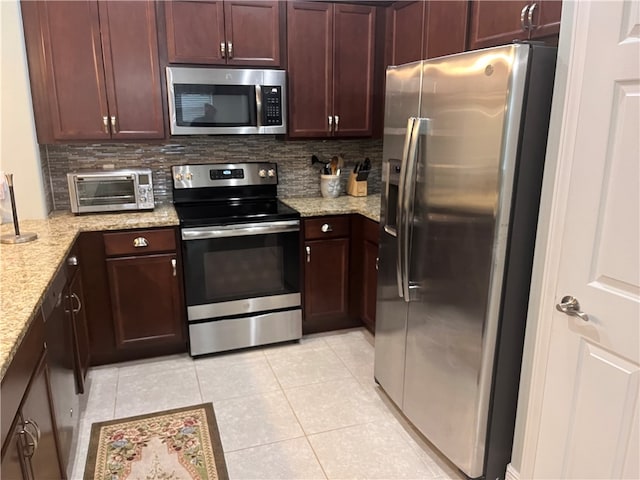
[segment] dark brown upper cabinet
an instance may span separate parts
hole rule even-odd
[[[69,140],[151,139],[164,137],[164,125],[157,42],[155,6],[153,1],[112,2],[82,1],[22,1],[22,11],[37,132],[39,143],[50,143]]]
[[[469,35],[469,49],[476,49],[510,43],[514,40],[538,39],[559,34],[562,1],[553,0],[523,1],[491,1],[472,1],[471,9]]]
[[[284,13],[284,7],[277,1],[195,1],[174,0],[164,4],[165,13],[168,59],[170,63],[261,66],[279,67],[283,65],[281,52],[282,42],[281,37]]]
[[[297,1],[287,3],[287,31],[289,87],[289,137],[333,137],[337,136],[364,137],[372,135],[372,113],[376,10],[375,6]]]
[[[468,1],[429,1],[397,2],[387,7],[386,28],[386,65],[398,65],[418,60],[432,58],[464,51],[466,46],[468,7]]]

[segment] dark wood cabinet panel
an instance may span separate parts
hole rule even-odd
[[[516,40],[537,39],[557,35],[559,31],[562,2],[554,0],[528,1],[512,1],[508,2],[500,1],[476,0],[471,3],[470,25],[469,32],[469,48],[474,49],[506,44]]]
[[[107,269],[109,278],[116,348],[136,348],[140,346],[168,345],[184,344],[182,306],[177,270],[177,258],[175,254],[159,254],[134,257],[107,258]]]
[[[164,3],[168,59],[170,63],[192,63],[197,64],[263,66],[277,67],[282,64],[282,46],[281,35],[284,23],[283,6],[279,1],[242,1],[238,0],[218,1],[197,1],[175,0]]]
[[[65,477],[58,449],[58,441],[49,385],[49,377],[45,344],[45,332],[42,314],[38,313],[28,330],[2,380],[1,398],[2,420],[2,445],[1,478],[12,479],[56,479]]]
[[[305,268],[305,293],[303,331],[307,333],[345,328],[344,323],[348,316],[349,238],[337,238],[335,239],[305,241],[305,248],[306,259]]]
[[[333,8],[331,4],[316,2],[287,2],[287,25],[289,109],[289,136],[294,137],[329,137],[332,130],[328,120],[332,115],[333,79]]]
[[[375,332],[375,324],[377,288],[377,270],[378,244],[365,240],[362,252],[363,256],[363,265],[364,271],[362,287],[362,294],[363,298],[362,305],[362,320],[371,332]]]
[[[164,122],[160,81],[155,8],[153,1],[119,1],[115,2],[99,2],[100,24],[105,65],[105,74],[108,97],[111,135],[113,139],[151,139],[164,137]]]
[[[266,66],[276,67],[281,65],[281,2],[275,1],[248,1],[226,0],[224,4],[225,29],[227,41],[227,63],[231,65]]]
[[[523,40],[529,38],[529,33],[521,19],[522,12],[527,10],[529,1],[495,1],[483,0],[472,2],[469,33],[469,49],[474,49],[510,43],[514,40]]]
[[[49,143],[54,140],[110,139],[110,133],[102,121],[109,115],[105,80],[98,8],[98,2],[61,1],[57,2],[22,2],[23,18],[34,102],[47,104],[35,109],[37,130],[40,143]]]
[[[379,223],[360,215],[354,215],[352,219],[351,238],[350,283],[350,313],[353,318],[361,321],[371,332],[375,332],[375,319],[377,287],[378,227]]]
[[[423,37],[422,33],[424,26],[425,6],[428,2],[420,1],[415,1],[411,2],[396,2],[387,8],[386,29],[386,65],[398,65],[422,59]]]
[[[91,1],[22,2],[23,19],[36,124],[39,143],[72,140],[137,139],[164,138],[164,125],[158,56],[154,1],[113,2]]]
[[[359,5],[335,4],[334,9],[334,92],[333,98],[334,136],[370,136],[372,132],[372,108],[375,34],[375,7]]]
[[[161,228],[161,229],[137,231],[128,231],[109,233],[104,233],[104,248],[107,256],[140,255],[155,253],[174,251],[176,250],[176,238],[174,229]]]
[[[288,2],[287,29],[289,88],[289,137],[372,136],[372,111],[376,33],[376,6],[301,2]]]
[[[221,64],[226,64],[220,45],[225,42],[224,25],[224,10],[222,1],[191,1],[173,0],[164,3],[166,21],[168,60],[172,63]]]
[[[85,392],[85,380],[90,362],[89,337],[82,277],[79,272],[75,272],[67,288],[67,312],[70,317],[72,338],[72,347],[74,354],[74,371],[77,391],[80,395]]]
[[[468,13],[469,2],[465,0],[451,0],[447,1],[431,1],[427,2],[424,25],[423,46],[423,58],[427,59],[457,53],[464,52],[466,48],[468,24]]]

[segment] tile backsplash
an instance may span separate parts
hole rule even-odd
[[[47,198],[51,210],[70,210],[66,176],[68,172],[96,169],[111,165],[115,168],[142,167],[152,168],[156,203],[167,203],[172,201],[170,166],[193,163],[212,163],[254,161],[269,161],[278,163],[279,180],[278,193],[280,197],[307,197],[320,196],[319,165],[311,165],[311,155],[315,154],[323,161],[327,161],[334,155],[343,154],[346,164],[341,176],[344,193],[349,173],[357,162],[370,158],[373,167],[368,180],[369,194],[380,192],[382,153],[382,140],[359,139],[305,140],[289,141],[266,135],[203,136],[175,137],[163,143],[87,144],[41,145],[41,155]]]

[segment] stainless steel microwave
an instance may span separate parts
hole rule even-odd
[[[166,72],[170,125],[171,135],[216,134],[285,134],[287,126],[286,72],[282,70],[167,67]]]
[[[71,209],[72,213],[106,212],[136,210],[150,210],[154,208],[154,199],[151,169],[139,168],[134,169],[124,169],[100,171],[89,171],[78,173],[68,173],[67,177],[70,197]]]

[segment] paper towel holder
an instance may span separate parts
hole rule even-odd
[[[21,233],[20,231],[15,200],[13,181],[13,174],[4,174],[9,188],[9,192],[14,226],[15,234],[7,234],[0,236],[0,243],[7,244],[15,244],[26,243],[37,239],[37,233],[25,232]]]

